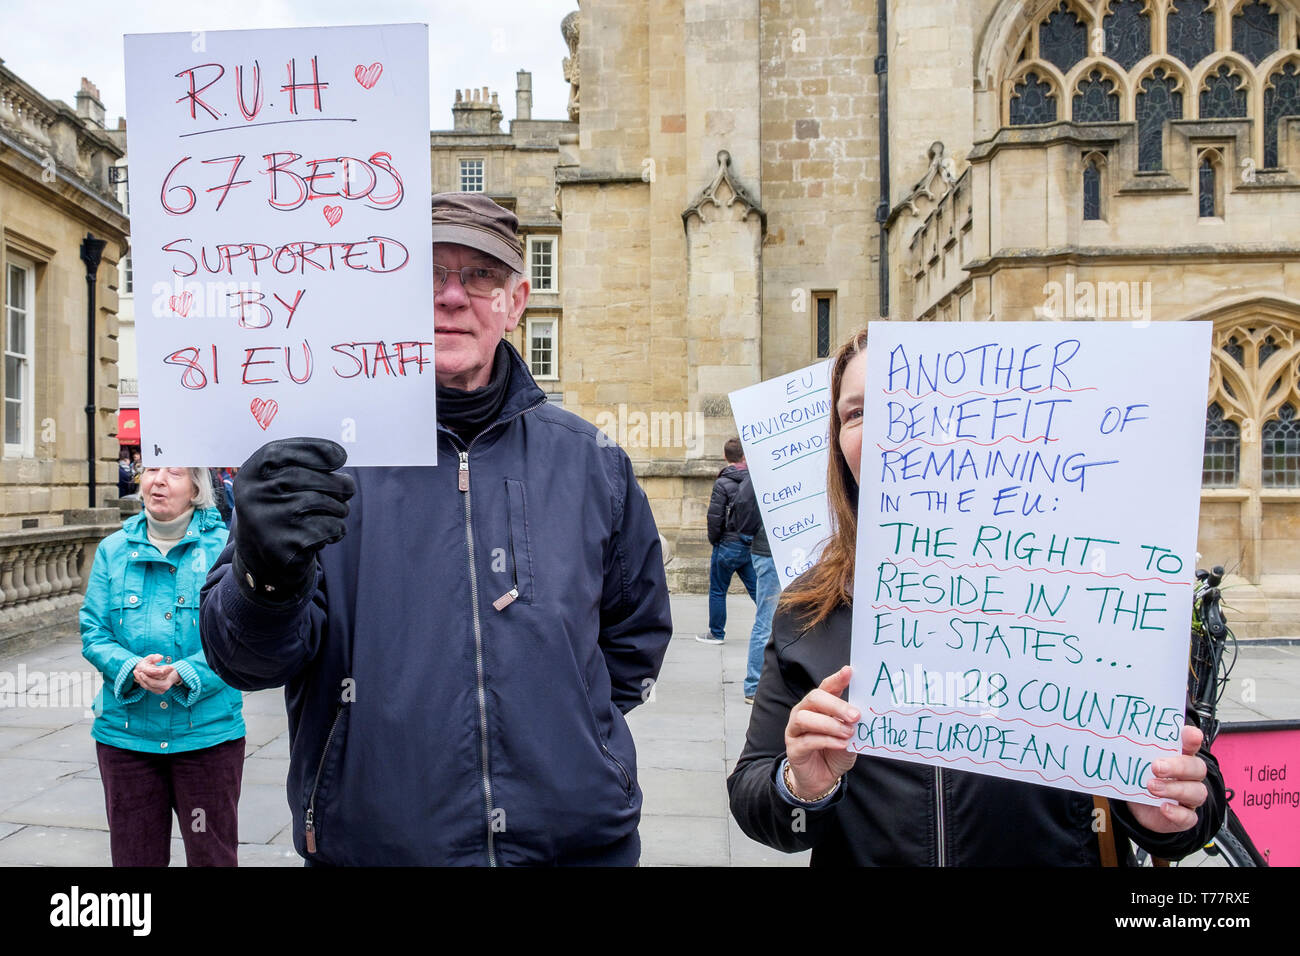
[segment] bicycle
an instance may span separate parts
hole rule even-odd
[[[1222,613],[1220,584],[1225,570],[1219,565],[1208,571],[1200,569],[1195,573],[1198,583],[1194,592],[1189,663],[1188,691],[1192,706],[1205,736],[1205,748],[1211,749],[1222,725],[1218,718],[1218,706],[1227,688],[1227,683],[1237,657],[1237,642]],[[1254,845],[1240,820],[1229,804],[1222,828],[1202,849],[1201,854],[1194,854],[1178,862],[1179,866],[1223,865],[1234,867],[1266,867],[1269,863]],[[1140,865],[1168,866],[1169,862],[1156,860],[1139,848],[1136,854]],[[1230,802],[1234,794],[1230,789],[1226,795]]]

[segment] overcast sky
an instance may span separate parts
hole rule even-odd
[[[430,129],[449,129],[455,89],[487,87],[499,94],[504,130],[515,115],[516,70],[533,72],[533,118],[567,119],[568,84],[563,79],[561,61],[569,52],[558,28],[563,17],[578,6],[575,0],[364,0],[298,0],[224,0],[216,5],[189,0],[0,0],[3,28],[0,34],[0,56],[5,66],[50,99],[61,99],[73,107],[82,75],[98,85],[110,129],[125,112],[122,35],[132,33],[422,22],[430,25]]]

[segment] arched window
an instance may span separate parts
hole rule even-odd
[[[1163,67],[1158,67],[1142,83],[1136,99],[1135,114],[1138,122],[1139,142],[1139,170],[1159,170],[1163,168],[1163,133],[1166,120],[1182,118],[1182,94],[1178,90],[1180,81],[1177,76],[1168,74]]]
[[[1190,68],[1215,51],[1215,16],[1210,0],[1175,0],[1166,16],[1167,51]]]
[[[1211,403],[1206,435],[1206,485],[1213,470],[1218,485],[1223,486],[1225,469],[1234,455],[1258,453],[1260,457],[1249,462],[1238,460],[1239,474],[1248,476],[1251,489],[1300,487],[1300,424],[1295,415],[1300,406],[1300,319],[1293,312],[1263,305],[1240,308],[1240,318],[1216,319],[1213,337],[1210,389]]]
[[[1103,18],[1103,30],[1106,55],[1116,62],[1127,71],[1151,53],[1151,26],[1146,12],[1147,0],[1113,0],[1108,6],[1109,11]]]
[[[1240,430],[1236,424],[1223,418],[1223,410],[1217,402],[1208,407],[1205,437],[1202,485],[1208,487],[1233,487],[1237,485],[1239,476]]]
[[[1300,487],[1300,421],[1296,420],[1296,407],[1286,403],[1278,409],[1278,416],[1265,424],[1262,430],[1262,483],[1264,487]]]
[[[1221,218],[1223,214],[1223,207],[1221,187],[1222,181],[1222,156],[1217,150],[1207,149],[1199,153],[1198,174],[1198,189],[1199,217],[1204,218]]]
[[[1068,3],[1063,2],[1039,25],[1039,45],[1040,57],[1058,68],[1064,74],[1088,54],[1088,31],[1086,25]]]
[[[1011,125],[1029,125],[1054,122],[1057,118],[1056,103],[1051,84],[1040,79],[1037,73],[1030,71],[1016,87],[1010,106],[1010,115]]]
[[[1232,48],[1248,58],[1256,65],[1279,48],[1279,17],[1269,9],[1270,4],[1254,0],[1240,7],[1232,19]]]
[[[1075,122],[1118,122],[1120,118],[1120,103],[1114,80],[1104,74],[1099,70],[1093,70],[1087,77],[1079,82],[1073,101],[1073,118]]]
[[[1218,118],[1243,118],[1247,116],[1247,94],[1244,79],[1233,71],[1232,67],[1227,64],[1222,64],[1214,71],[1206,75],[1200,95],[1199,110],[1201,119]]]
[[[1257,121],[1230,158],[1232,164],[1273,171],[1284,161],[1300,176],[1300,158],[1282,152],[1287,138],[1284,117],[1300,117],[1300,0],[1038,0],[1026,3],[1030,15],[1008,49],[1010,66],[1002,78],[1003,122],[1017,126],[1069,120],[1076,123],[1137,122],[1138,171],[1154,172],[1183,166],[1164,155],[1165,126],[1178,119]],[[1219,171],[1222,189],[1233,190],[1236,180]]]
[[[1100,220],[1105,219],[1103,174],[1106,160],[1102,153],[1094,152],[1084,157],[1083,178],[1083,220]]]
[[[1270,76],[1264,94],[1265,129],[1264,134],[1264,166],[1270,168],[1277,167],[1279,155],[1278,142],[1280,118],[1284,116],[1300,115],[1300,75],[1294,62],[1287,62],[1283,68]]]

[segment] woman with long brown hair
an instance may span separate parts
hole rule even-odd
[[[1114,802],[1109,809],[1115,825],[1097,833],[1092,796],[1028,783],[852,753],[845,748],[860,714],[842,696],[849,686],[852,608],[867,334],[863,329],[840,349],[832,362],[827,495],[833,530],[816,564],[786,589],[779,602],[742,755],[728,781],[732,814],[748,836],[788,853],[811,849],[813,865],[1093,865],[1131,862],[1130,838],[1157,858],[1177,859],[1204,845],[1220,827],[1225,807],[1223,782],[1213,757],[1201,749],[1202,733],[1194,725],[1183,728],[1182,756],[1155,760],[1149,792],[1178,802],[1154,806]]]

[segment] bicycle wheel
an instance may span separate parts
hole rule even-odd
[[[1226,823],[1214,838],[1214,842],[1227,866],[1255,866],[1256,862],[1244,844],[1229,828],[1229,823]]]
[[[1172,862],[1170,866],[1185,867],[1255,867],[1257,864],[1240,839],[1229,830],[1229,825],[1225,824],[1210,842],[1200,849],[1178,861]],[[1140,866],[1152,866],[1150,856],[1139,848],[1136,853]]]
[[[1223,826],[1208,844],[1180,860],[1167,865],[1181,867],[1248,867],[1267,866],[1266,861],[1256,852],[1252,853],[1253,846],[1236,816],[1229,811]],[[1134,853],[1137,864],[1142,867],[1152,867],[1153,863],[1151,856],[1140,847],[1134,847]]]

